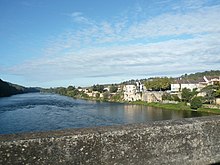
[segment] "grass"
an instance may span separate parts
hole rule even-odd
[[[196,110],[195,109],[191,109],[190,106],[186,105],[186,103],[181,102],[176,104],[168,103],[165,104],[161,103],[149,103],[142,101],[133,101],[135,102],[130,102],[130,104],[141,105],[150,106],[160,108],[171,110],[184,110],[193,111],[206,112],[216,114],[220,114],[220,109],[202,108],[200,108]]]
[[[220,114],[220,109],[208,108],[199,108],[198,111],[203,112],[213,113],[216,114]]]
[[[96,101],[106,102],[110,102],[127,103],[137,105],[142,105],[149,106],[153,107],[166,109],[171,110],[183,110],[194,111],[210,113],[216,114],[220,114],[220,109],[218,109],[206,108],[202,107],[196,110],[195,109],[191,109],[190,106],[186,105],[186,103],[182,102],[177,103],[177,104],[168,103],[162,104],[164,103],[151,102],[153,103],[148,103],[144,101],[139,101],[127,102],[119,100],[118,101],[112,100],[105,100],[98,98],[93,98],[89,97],[89,98],[78,97],[76,98],[82,99]]]

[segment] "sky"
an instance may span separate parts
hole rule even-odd
[[[54,87],[59,86],[90,86],[94,84],[117,83],[128,80],[160,76],[177,76],[187,73],[191,73],[209,70],[220,70],[220,0],[104,0],[0,0],[0,78],[6,81],[26,86]]]

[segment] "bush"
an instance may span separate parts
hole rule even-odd
[[[191,104],[190,108],[193,109],[197,109],[201,107],[202,105],[202,97],[195,97],[191,100],[190,104]]]

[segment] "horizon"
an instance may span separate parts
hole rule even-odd
[[[91,86],[94,84],[110,84],[118,83],[132,79],[137,79],[148,78],[154,76],[180,76],[186,73],[188,74],[210,70],[219,70],[220,56],[220,39],[220,3],[212,0],[160,0],[156,1],[132,0],[125,1],[117,0],[106,2],[99,0],[90,1],[82,0],[73,1],[69,0],[61,1],[57,0],[41,1],[32,0],[12,1],[2,0],[0,3],[0,16],[1,20],[0,25],[0,77],[2,80],[28,87],[41,87],[46,88],[60,86]]]
[[[34,87],[33,88],[37,87],[35,88],[46,88],[44,89],[55,88],[64,87],[66,88],[70,86],[73,86],[77,88],[80,87],[84,88],[91,87],[94,85],[107,85],[116,84],[120,84],[127,81],[134,80],[138,80],[136,81],[144,79],[159,78],[157,77],[162,78],[166,77],[171,78],[179,78],[185,75],[188,75],[200,73],[214,71],[220,71],[220,70],[209,70],[207,71],[198,72],[188,73],[184,73],[180,75],[172,76],[163,75],[161,76],[152,76],[140,78],[134,79],[136,78],[130,79],[129,79],[119,82],[115,82],[103,83],[99,83],[93,84],[86,86],[76,86],[72,84],[68,84],[65,86],[52,86],[54,87],[50,86],[46,87],[38,86],[25,86],[21,84],[17,84],[12,82],[10,82],[6,80],[1,79],[0,77],[0,81],[1,80],[5,82],[10,83],[15,85],[19,85],[25,87],[30,88]],[[215,75],[214,77],[216,77]]]

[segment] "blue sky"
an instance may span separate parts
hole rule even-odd
[[[175,76],[199,71],[220,69],[220,1],[216,0],[115,0],[108,1],[98,0],[6,0],[0,0],[0,77],[1,79],[26,86],[37,86],[48,87],[73,85],[78,86],[87,86],[99,83],[113,83],[120,82],[131,79],[152,77],[153,76]]]

